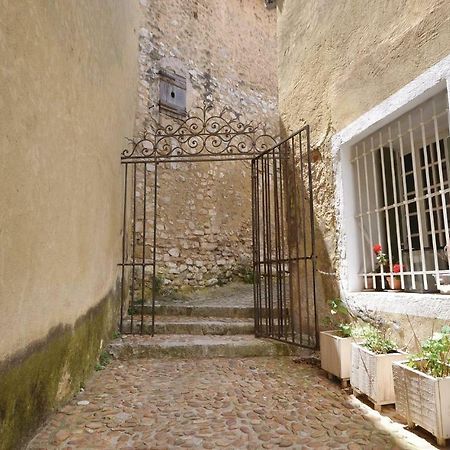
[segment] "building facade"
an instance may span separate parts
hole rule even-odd
[[[129,1],[12,1],[1,1],[0,78],[1,82],[0,135],[2,154],[0,166],[1,203],[0,228],[0,449],[18,448],[22,440],[38,426],[47,414],[78,391],[92,371],[100,353],[116,328],[119,300],[117,263],[120,257],[121,209],[122,180],[119,159],[125,136],[132,136],[136,109],[139,8],[137,2]]]
[[[439,1],[350,2],[298,2],[286,0],[278,3],[279,102],[282,127],[286,130],[296,129],[306,121],[312,125],[313,143],[320,156],[314,165],[316,214],[315,218],[320,250],[318,260],[320,284],[322,291],[322,314],[326,314],[325,302],[333,290],[347,300],[354,308],[389,321],[405,343],[409,342],[414,329],[422,337],[450,318],[450,298],[443,294],[449,267],[445,247],[449,241],[448,224],[448,159],[449,155],[448,84],[450,44],[449,4]]]
[[[266,125],[268,133],[276,135],[278,131],[276,65],[276,11],[269,8],[260,0],[222,2],[201,0],[190,2],[172,0],[163,2],[141,1],[141,7],[145,20],[140,30],[139,81],[139,103],[136,121],[136,137],[155,126],[180,126],[189,114],[202,117],[204,104],[211,107],[210,115],[219,115],[225,107],[230,109],[228,117],[234,116],[237,121]],[[178,162],[162,164],[158,168],[157,247],[156,255],[159,284],[172,288],[209,286],[229,281],[236,274],[244,275],[251,271],[252,248],[251,219],[251,182],[249,162],[183,162],[181,157]],[[142,245],[144,230],[148,240],[152,233],[153,212],[147,213],[145,221],[142,206],[138,211],[136,227],[139,235],[136,258],[151,258],[152,244]],[[154,165],[147,166],[147,190],[152,185]],[[137,183],[138,196],[142,199],[144,186],[142,172]],[[213,149],[214,142],[207,144]],[[196,143],[192,142],[194,153]]]

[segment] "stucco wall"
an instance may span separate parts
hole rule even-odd
[[[120,0],[107,2],[87,0],[62,2],[42,1],[19,2],[3,0],[1,17],[0,132],[2,155],[0,169],[1,201],[0,232],[1,240],[0,263],[1,311],[0,318],[0,360],[36,339],[45,336],[49,329],[60,324],[70,324],[103,298],[115,283],[120,252],[121,194],[120,150],[125,145],[124,136],[132,136],[135,106],[137,39],[135,34],[137,11],[135,2]]]
[[[151,123],[150,117],[167,124],[171,119],[158,114],[159,92],[159,69],[169,69],[186,78],[187,111],[205,102],[213,104],[217,114],[225,105],[241,116],[242,120],[266,123],[276,135],[278,128],[276,73],[276,12],[266,8],[263,0],[230,0],[225,2],[218,0],[200,0],[196,1],[170,0],[159,2],[144,0],[140,2],[147,21],[140,30],[140,59],[139,107],[135,132],[140,132]],[[250,164],[241,162],[225,163],[198,163],[168,164],[159,168],[158,265],[159,276],[170,286],[202,286],[227,280],[239,265],[251,266],[251,217]],[[148,230],[152,229],[152,217],[148,215]]]
[[[316,214],[315,219],[318,232],[318,244],[319,288],[322,303],[333,295],[338,294],[339,254],[335,202],[333,163],[331,140],[334,134],[401,88],[450,53],[450,4],[442,1],[403,0],[385,1],[358,1],[344,0],[340,2],[280,0],[278,4],[279,105],[283,130],[296,130],[305,122],[311,123],[312,131],[312,143],[320,153],[320,158],[314,165]]]
[[[7,371],[24,359],[37,345],[41,346],[62,327],[67,331],[105,298],[114,297],[120,251],[122,181],[119,160],[125,137],[133,134],[137,83],[137,36],[139,11],[137,0],[69,0],[64,2],[24,0],[1,0],[0,31],[0,193],[0,382]],[[2,402],[0,417],[4,421],[7,408]],[[37,398],[44,394],[35,386],[32,394]],[[34,375],[25,376],[18,384],[28,383]],[[92,339],[98,344],[95,331],[87,330]],[[25,401],[18,392],[14,402]],[[46,404],[42,411],[37,406],[37,414],[45,413]],[[83,346],[77,346],[77,352],[83,353]],[[16,409],[17,422],[22,419]],[[46,379],[38,385],[44,386]]]

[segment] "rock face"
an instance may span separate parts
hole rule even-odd
[[[139,71],[140,75],[138,113],[136,119],[136,136],[156,119],[165,125],[178,123],[176,119],[160,113],[155,105],[160,103],[161,70],[177,73],[186,83],[186,110],[203,105],[204,101],[213,102],[217,114],[225,105],[247,122],[264,123],[277,135],[278,126],[276,72],[276,11],[267,10],[262,0],[239,1],[202,0],[190,3],[182,0],[167,0],[161,3],[142,0],[141,4],[146,20],[139,31],[140,41]],[[166,285],[175,287],[188,286],[200,287],[226,281],[241,265],[249,267],[251,260],[251,197],[250,164],[245,162],[177,163],[161,164],[158,169],[158,219],[157,223],[158,251],[156,256],[159,275]],[[147,173],[147,215],[145,257],[152,258],[151,244],[153,224],[152,207],[152,195],[154,168],[149,166]],[[142,257],[142,215],[137,218],[136,228],[138,235],[138,257]],[[143,173],[139,173],[137,186],[138,202],[142,202],[144,192]],[[214,150],[213,143],[208,142],[209,149]],[[264,76],[260,75],[264,66]]]

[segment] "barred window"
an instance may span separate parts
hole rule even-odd
[[[448,104],[447,91],[444,91],[416,107],[356,144],[352,148],[352,165],[355,172],[357,201],[356,216],[361,239],[362,261],[360,275],[364,289],[376,288],[383,289],[394,288],[396,279],[399,285],[395,288],[409,291],[428,292],[438,291],[443,283],[450,284],[450,262],[446,247],[450,242],[449,228],[450,208],[449,164],[450,150]],[[385,256],[380,262],[373,248],[379,243]],[[449,282],[444,281],[448,276]]]

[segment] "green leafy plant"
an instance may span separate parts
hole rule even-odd
[[[341,337],[348,337],[352,336],[352,331],[354,324],[352,321],[352,317],[345,303],[339,298],[335,298],[328,301],[330,309],[330,316],[325,318],[325,325],[337,329]]]
[[[385,332],[370,325],[364,332],[362,336],[363,339],[362,346],[377,354],[386,354],[391,353],[395,351],[397,347],[395,343],[387,336]]]
[[[251,267],[250,267],[246,265],[239,265],[237,269],[237,274],[240,279],[245,283],[249,284],[253,284],[254,282],[254,273]]]
[[[437,378],[450,376],[450,326],[444,326],[440,333],[434,333],[432,337],[426,340],[421,346],[419,352],[409,357],[408,366]]]
[[[160,293],[165,283],[165,278],[162,276],[158,274],[156,274],[155,277],[155,284],[154,282],[155,287],[155,291],[156,293]],[[151,288],[153,288],[153,280],[151,283]]]
[[[102,351],[99,356],[99,359],[95,366],[95,370],[97,371],[105,369],[107,365],[111,362],[111,355],[106,351]]]
[[[342,337],[351,337],[352,335],[352,324],[347,324],[343,323],[345,324],[339,324],[338,327],[339,332]]]
[[[139,311],[137,307],[135,306],[129,306],[128,311],[127,310],[128,315],[133,315],[138,314]]]
[[[355,322],[351,324],[351,336],[356,339],[364,339],[364,338],[367,334],[371,332],[372,326],[367,323],[359,321],[360,322]]]
[[[117,330],[115,330],[112,334],[112,339],[116,339],[120,337],[121,335],[121,333]]]

